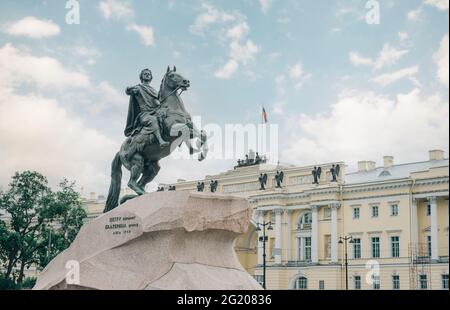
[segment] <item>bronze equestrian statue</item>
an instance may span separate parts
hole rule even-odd
[[[128,185],[137,195],[128,195],[122,198],[120,203],[145,193],[145,186],[155,178],[160,169],[159,160],[168,156],[179,146],[184,143],[189,147],[190,154],[199,153],[197,160],[201,161],[205,159],[208,151],[206,132],[197,129],[192,122],[191,116],[185,107],[180,95],[190,87],[190,81],[176,72],[176,66],[171,70],[169,66],[161,84],[159,93],[149,85],[152,80],[152,72],[148,69],[143,69],[140,75],[141,84],[126,89],[126,94],[130,96],[130,100],[126,126],[124,134],[127,138],[114,158],[111,171],[111,182],[104,212],[108,212],[118,206],[121,187],[122,171],[122,166],[130,171],[130,177]],[[191,139],[197,139],[196,148],[191,145]]]

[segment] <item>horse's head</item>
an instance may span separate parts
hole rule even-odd
[[[172,71],[169,66],[164,77],[162,86],[168,88],[166,89],[171,91],[177,89],[188,90],[186,89],[190,87],[190,81],[181,75],[176,72],[176,68],[175,66]]]

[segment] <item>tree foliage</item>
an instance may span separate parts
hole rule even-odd
[[[75,184],[63,179],[56,191],[52,191],[46,178],[37,172],[27,171],[13,175],[8,191],[0,192],[0,212],[3,216],[0,220],[0,262],[1,266],[0,287],[4,282],[7,289],[13,283],[16,288],[21,288],[27,283],[32,286],[33,281],[24,278],[26,269],[32,266],[42,269],[58,254],[69,246],[76,236],[83,223],[86,213],[82,206],[81,198],[74,188]]]

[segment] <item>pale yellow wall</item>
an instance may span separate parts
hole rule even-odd
[[[357,232],[354,236],[361,239],[361,252],[362,258],[371,258],[371,236],[380,236],[380,250],[381,258],[386,258],[391,257],[391,247],[390,236],[400,236],[400,257],[408,257],[408,246],[410,242],[410,224],[409,201],[408,197],[400,196],[398,197],[391,197],[387,198],[373,199],[369,202],[353,201],[345,202],[343,209],[345,219],[344,224],[343,231],[347,236]],[[390,204],[398,204],[399,213],[398,216],[390,216]],[[353,219],[353,207],[360,207],[360,219]],[[372,214],[372,205],[377,205],[379,210],[379,216],[374,218]],[[349,251],[350,257],[353,257],[353,250]]]
[[[444,199],[438,199],[437,202],[438,227],[439,252],[439,256],[449,256],[449,236],[448,232],[449,224],[449,209],[448,200]]]
[[[371,259],[371,236],[380,236],[380,251],[381,257],[376,259],[380,266],[381,289],[392,289],[392,274],[400,275],[400,289],[410,289],[410,270],[409,249],[412,234],[411,225],[411,203],[413,195],[432,196],[434,192],[447,193],[446,200],[438,197],[439,256],[448,256],[448,165],[427,170],[414,172],[407,178],[382,182],[363,183],[359,184],[332,183],[325,177],[330,165],[323,169],[324,173],[320,185],[312,185],[309,180],[312,167],[283,168],[285,179],[282,189],[275,189],[273,179],[275,170],[268,172],[269,180],[266,191],[251,190],[231,194],[254,198],[272,196],[268,199],[258,200],[252,205],[256,209],[287,208],[327,204],[327,201],[340,202],[341,206],[338,210],[338,237],[351,234],[361,239],[361,249],[362,259],[353,260],[353,246],[348,243],[349,265],[349,285],[353,288],[352,275],[357,274],[361,276],[362,289],[373,289],[365,281],[365,276],[368,271],[365,267],[366,262]],[[331,235],[331,219],[324,219],[325,207],[321,206],[318,213],[318,252],[320,266],[285,267],[288,259],[295,262],[297,254],[297,222],[299,215],[307,210],[294,210],[290,212],[290,227],[286,227],[288,212],[283,212],[281,218],[281,230],[282,266],[274,267],[274,260],[269,253],[274,246],[275,230],[267,232],[269,240],[267,244],[267,274],[268,288],[277,289],[287,289],[293,278],[300,272],[308,278],[310,289],[319,289],[319,280],[325,280],[325,289],[344,289],[343,245],[338,244],[338,265],[332,265],[326,255],[326,236]],[[260,171],[256,166],[226,172],[216,176],[208,177],[205,182],[208,189],[209,179],[219,179],[219,193],[225,185],[250,183],[258,185],[257,180]],[[426,199],[419,199],[418,206],[419,242],[425,242],[425,238],[430,232],[424,230],[430,226],[430,217],[426,215]],[[256,253],[238,251],[238,256],[245,268],[253,274],[262,274],[261,268],[256,268],[257,258]],[[441,273],[448,273],[448,263],[428,265],[432,275],[433,288],[441,288]],[[400,258],[391,258],[391,236],[400,236]],[[188,188],[195,190],[197,182],[183,182],[176,189]],[[399,208],[399,216],[391,216],[389,206],[395,202]],[[374,203],[379,206],[379,214],[377,218],[371,217],[371,207]],[[423,180],[447,178],[446,182],[437,182],[422,186]],[[353,219],[353,208],[356,204],[360,209],[360,219]],[[267,211],[264,220],[276,222],[272,211]],[[295,183],[300,177],[307,181],[302,184]],[[290,233],[290,246],[288,246],[286,233]],[[287,195],[294,194],[302,194],[294,197]],[[247,237],[242,235],[238,240]]]

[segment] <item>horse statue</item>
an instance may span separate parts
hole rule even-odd
[[[130,171],[130,177],[128,185],[137,195],[126,195],[121,199],[120,204],[137,196],[145,194],[145,186],[155,178],[160,169],[159,160],[168,156],[178,147],[185,143],[191,154],[199,153],[197,160],[201,161],[206,158],[208,150],[206,133],[202,130],[198,130],[192,122],[191,116],[185,107],[180,95],[190,87],[190,81],[176,72],[176,66],[171,70],[169,66],[162,80],[160,90],[158,94],[148,85],[152,79],[150,70],[144,69],[141,73],[141,82],[145,80],[148,84],[141,84],[138,88],[127,88],[127,94],[136,96],[140,106],[134,116],[131,103],[125,133],[128,137],[121,146],[120,150],[113,159],[111,171],[111,182],[104,212],[108,212],[118,206],[121,187],[122,171],[122,166]],[[157,103],[154,110],[148,108],[148,100],[152,98],[152,94]],[[196,142],[195,148],[191,142],[194,138]],[[129,130],[129,124],[134,126]]]

